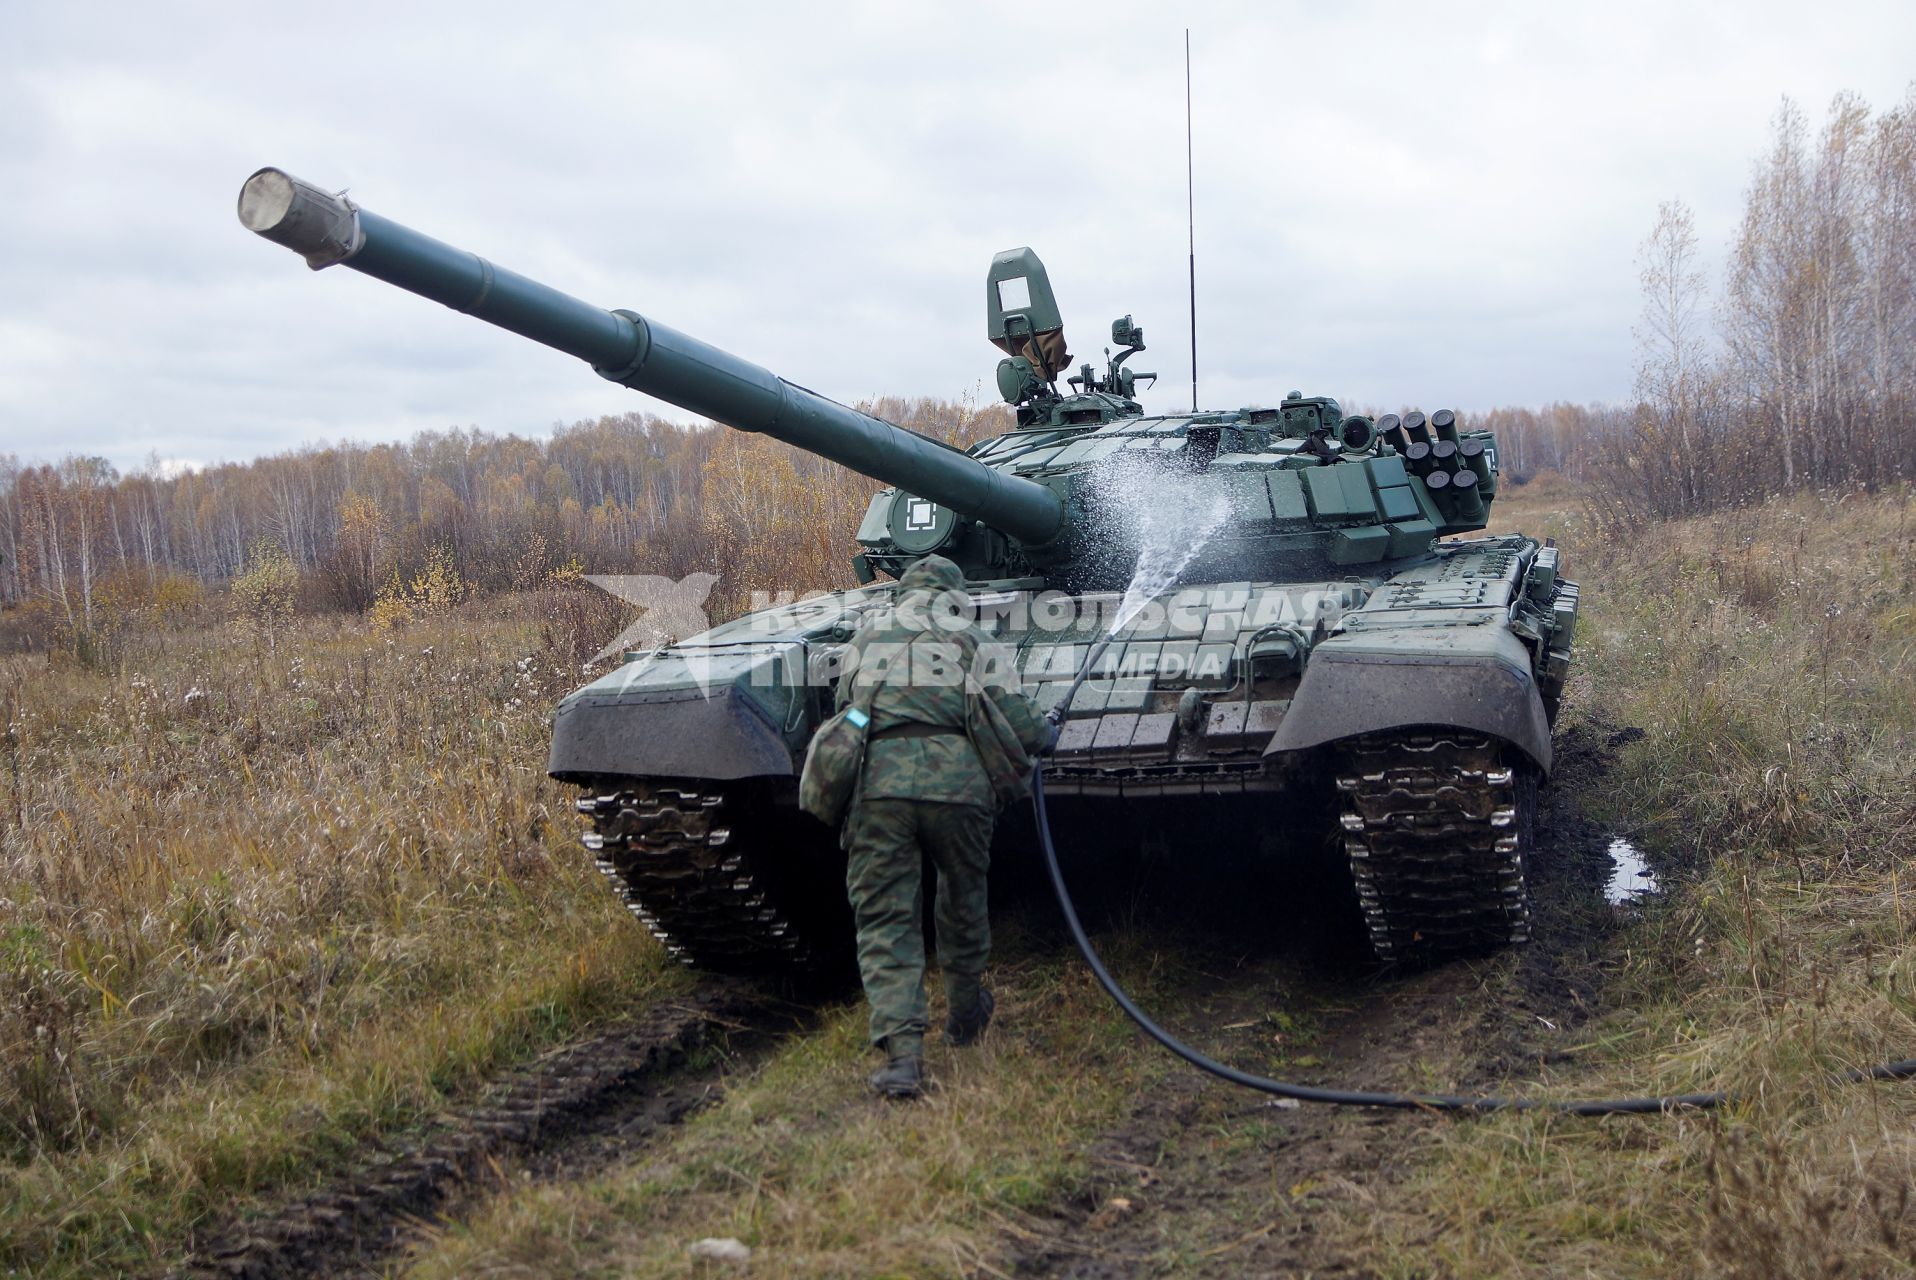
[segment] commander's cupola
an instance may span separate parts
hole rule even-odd
[[[1088,361],[1064,381],[1073,390],[1060,393],[1058,376],[1070,367],[1071,358],[1063,331],[1062,318],[1045,269],[1035,252],[1027,247],[1000,252],[991,263],[987,283],[988,339],[1007,354],[997,367],[997,384],[1004,400],[1015,407],[1019,429],[1091,427],[1143,413],[1134,393],[1138,378],[1155,380],[1156,375],[1126,369],[1125,360],[1145,348],[1142,329],[1128,315],[1112,322],[1111,339],[1120,349],[1115,356],[1106,348],[1103,374]]]

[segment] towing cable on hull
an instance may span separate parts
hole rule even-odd
[[[1516,1097],[1394,1093],[1329,1089],[1282,1081],[1231,1067],[1183,1043],[1139,1008],[1102,963],[1079,918],[1062,873],[1052,837],[1043,784],[1043,756],[1050,753],[1049,746],[1033,764],[1032,799],[1035,824],[1045,864],[1066,924],[1085,962],[1110,998],[1143,1032],[1179,1058],[1205,1072],[1242,1087],[1288,1099],[1333,1105],[1457,1112],[1544,1111],[1583,1116],[1660,1113],[1683,1109],[1712,1109],[1737,1100],[1724,1091],[1590,1100],[1560,1100]],[[1836,1084],[1916,1078],[1916,1058],[1844,1071],[1831,1077]],[[1108,636],[1090,652],[1068,691],[1047,716],[1055,729],[1112,636]]]

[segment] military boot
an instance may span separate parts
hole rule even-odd
[[[893,1046],[887,1043],[887,1063],[869,1077],[870,1086],[877,1092],[891,1099],[912,1100],[921,1097],[929,1085],[922,1049],[914,1044]]]
[[[947,1043],[959,1047],[971,1046],[981,1038],[990,1022],[995,1008],[995,1001],[990,990],[980,987],[974,1004],[966,1009],[954,1009],[948,1012],[943,1032]]]

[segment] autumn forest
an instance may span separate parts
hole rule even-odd
[[[849,585],[849,535],[876,483],[757,436],[630,413],[567,426],[542,439],[464,430],[423,433],[406,444],[338,444],[176,473],[157,465],[123,474],[98,457],[35,464],[0,454],[0,647],[102,654],[115,638],[174,614],[201,613],[222,590],[257,573],[239,604],[308,612],[383,610],[387,620],[464,595],[529,589],[588,572],[721,573],[717,607],[736,611],[752,589],[807,589]],[[1916,397],[1916,91],[1893,109],[1879,113],[1849,94],[1836,98],[1819,128],[1787,101],[1774,119],[1770,149],[1755,162],[1739,230],[1713,279],[1689,209],[1677,200],[1662,205],[1638,253],[1643,294],[1635,400],[1622,404],[1494,408],[1465,418],[1498,431],[1503,469],[1515,482],[1551,470],[1569,475],[1599,520],[1697,514],[1799,488],[1870,489],[1916,475],[1916,435],[1907,425]],[[919,398],[860,406],[912,430],[961,445],[1010,428],[1003,408]]]

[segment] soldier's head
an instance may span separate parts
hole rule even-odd
[[[894,616],[898,622],[914,630],[961,630],[972,621],[971,599],[964,589],[964,575],[955,562],[932,553],[915,562],[900,576]]]
[[[963,573],[953,561],[935,554],[930,554],[919,559],[906,569],[899,579],[901,592],[920,589],[936,592],[962,591],[964,583]]]

